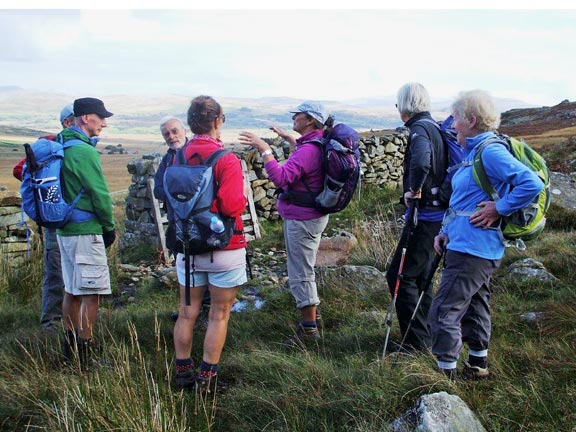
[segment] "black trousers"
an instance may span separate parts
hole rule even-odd
[[[428,314],[433,297],[432,287],[426,286],[427,280],[435,254],[434,247],[434,238],[438,233],[441,227],[441,222],[418,221],[417,226],[410,231],[408,240],[403,273],[400,283],[395,307],[402,337],[404,337],[421,292],[425,292],[409,332],[405,340],[405,345],[419,350],[429,348],[431,343],[427,322]],[[402,233],[400,241],[386,275],[389,288],[393,298],[398,275],[403,246],[406,242],[407,228]]]

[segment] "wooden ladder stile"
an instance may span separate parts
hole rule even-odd
[[[170,264],[171,260],[170,258],[170,254],[166,245],[166,240],[164,228],[164,224],[167,223],[167,219],[166,215],[162,215],[160,208],[159,202],[154,195],[153,191],[154,189],[154,177],[149,177],[147,181],[147,186],[148,192],[152,206],[154,221],[158,233],[158,237],[160,241],[160,245],[164,259],[166,264]]]
[[[247,207],[246,212],[242,215],[242,219],[244,226],[244,231],[247,242],[248,241],[262,238],[253,197],[253,192],[251,187],[247,165],[245,161],[241,159],[241,164],[243,173],[244,185],[244,191],[247,197]]]

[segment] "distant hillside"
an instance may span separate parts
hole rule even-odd
[[[573,173],[576,169],[576,103],[565,100],[557,105],[549,107],[522,109],[513,109],[502,114],[500,131],[508,135],[524,139],[546,159],[548,167],[553,171],[561,172],[567,174]]]
[[[548,131],[562,129],[576,126],[576,102],[572,102],[565,100],[557,105],[550,107],[513,109],[502,114],[500,130],[509,135],[537,135]]]
[[[157,135],[159,120],[166,115],[174,115],[185,120],[185,114],[190,102],[190,96],[174,94],[157,96],[95,95],[105,101],[107,108],[115,114],[109,123],[108,133],[116,135]],[[36,130],[54,131],[59,129],[58,114],[62,107],[81,95],[73,95],[51,92],[43,92],[10,86],[0,86],[0,126],[23,127]],[[303,100],[285,97],[245,98],[216,97],[223,106],[226,113],[226,129],[267,129],[273,124],[286,128],[291,128],[291,116],[288,111],[299,104]],[[395,106],[395,95],[375,98],[364,98],[345,101],[325,100],[321,101],[336,118],[338,122],[346,123],[361,131],[371,130],[392,129],[402,124]],[[433,102],[432,115],[438,119],[443,119],[448,115],[451,99],[438,99]],[[525,102],[500,99],[497,104],[503,111],[512,107],[527,107]]]

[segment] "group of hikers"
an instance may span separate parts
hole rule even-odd
[[[505,249],[498,227],[500,219],[527,205],[545,187],[540,179],[501,145],[488,145],[481,154],[487,176],[501,198],[496,202],[474,181],[471,162],[480,144],[496,136],[500,116],[490,95],[480,90],[462,92],[452,104],[453,127],[463,151],[463,162],[451,179],[452,192],[448,202],[432,199],[447,173],[445,140],[430,113],[431,103],[427,90],[419,83],[407,83],[398,90],[396,106],[402,121],[410,131],[404,159],[403,190],[406,225],[386,275],[399,322],[402,342],[389,345],[389,351],[415,353],[432,350],[439,368],[451,379],[457,379],[457,364],[464,342],[469,346],[468,358],[464,363],[463,375],[481,379],[489,374],[487,361],[491,327],[489,280],[500,264]],[[70,201],[82,190],[77,208],[95,215],[87,221],[71,222],[58,230],[45,229],[45,267],[41,323],[48,330],[65,327],[64,356],[67,361],[78,359],[87,368],[94,357],[93,330],[97,320],[99,296],[112,293],[105,249],[116,240],[110,197],[95,145],[111,114],[100,99],[82,97],[63,109],[60,118],[64,129],[54,138],[61,141],[76,140],[79,145],[65,147],[62,174],[65,200]],[[208,392],[219,388],[218,367],[226,338],[230,312],[240,287],[246,282],[246,244],[241,217],[247,202],[240,160],[232,152],[225,152],[213,166],[214,196],[209,210],[220,218],[234,221],[230,240],[225,247],[193,255],[191,262],[181,249],[174,254],[180,292],[180,304],[174,328],[175,369],[174,384],[178,389],[200,388]],[[281,190],[276,206],[283,221],[289,287],[301,316],[293,334],[283,340],[286,347],[303,347],[321,340],[322,319],[314,269],[318,248],[329,217],[313,205],[296,198],[304,193],[319,193],[324,185],[321,140],[330,116],[322,103],[304,102],[290,111],[296,137],[274,125],[270,129],[290,144],[290,157],[279,165],[269,144],[251,132],[242,132],[238,139],[241,144],[255,148],[260,153],[269,179]],[[176,117],[164,117],[159,125],[168,149],[155,175],[155,196],[169,205],[165,179],[173,164],[199,165],[225,147],[220,137],[226,118],[222,106],[210,96],[198,96],[192,100],[187,112],[187,124],[193,136],[188,140],[184,123]],[[195,365],[191,355],[195,324],[204,306],[210,304],[200,366]],[[443,255],[445,268],[436,295],[432,293],[429,276],[436,258]]]

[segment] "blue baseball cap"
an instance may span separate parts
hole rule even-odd
[[[329,114],[322,104],[318,103],[314,103],[307,100],[295,108],[289,111],[289,112],[294,114],[299,113],[305,113],[309,115],[319,122],[323,125],[328,118]]]
[[[61,110],[60,115],[60,123],[64,123],[62,122],[69,117],[74,115],[73,104],[68,104],[70,105],[67,105]]]

